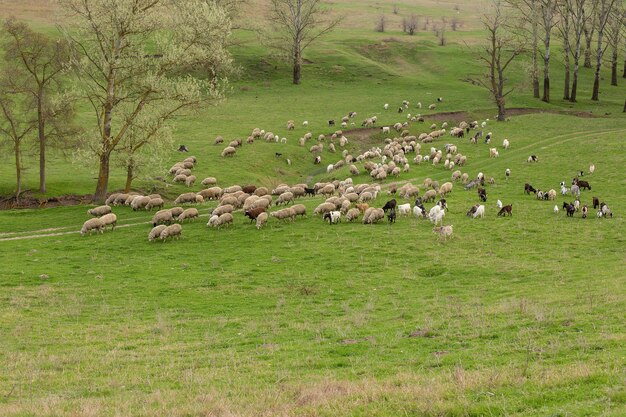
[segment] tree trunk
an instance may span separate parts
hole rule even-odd
[[[18,202],[21,191],[21,172],[22,170],[20,158],[21,151],[20,142],[19,140],[14,142],[15,159],[16,171],[16,202]]]
[[[611,65],[612,70],[611,81],[611,85],[615,86],[619,85],[617,83],[617,62],[618,56],[617,45],[614,45],[613,49],[612,58],[612,67]]]
[[[43,194],[46,192],[46,148],[45,125],[44,117],[43,112],[43,89],[40,87],[37,102],[38,124],[39,156],[39,192]]]
[[[301,83],[301,63],[302,65],[301,52],[296,44],[296,46],[294,49],[293,66],[293,84],[298,85]]]
[[[623,72],[623,76],[621,77],[626,78],[626,58],[625,56],[624,63]]]
[[[538,69],[538,61],[537,57],[538,53],[538,33],[537,23],[535,19],[533,22],[533,34],[532,57],[532,68],[533,98],[540,98],[539,86]]]
[[[575,50],[574,55],[574,63],[573,78],[570,96],[569,99],[570,102],[575,103],[577,94],[577,86],[579,66],[580,50],[580,44],[578,43]]]
[[[626,113],[626,100],[625,100],[623,112]]]
[[[110,156],[110,152],[104,152],[100,155],[99,170],[98,179],[96,189],[93,200],[97,203],[101,203],[105,201],[107,192],[109,175]]]
[[[546,35],[544,42],[545,51],[544,52],[544,77],[543,94],[542,101],[549,103],[550,101],[550,87],[549,72],[550,50],[550,34],[547,30]]]
[[[505,121],[506,117],[505,103],[504,98],[500,97],[497,101],[498,111],[497,121]]]
[[[132,163],[127,164],[127,176],[124,191],[124,193],[129,193],[130,191],[131,185],[134,178],[134,172]]]
[[[584,56],[584,67],[587,68],[592,68],[591,59],[591,44],[593,36],[593,30],[588,30],[586,27],[584,30],[586,46]]]
[[[569,100],[570,94],[570,56],[569,31],[569,15],[567,15],[563,18],[564,20],[564,65],[565,69],[564,86],[564,91],[563,100]]]
[[[603,31],[599,29],[598,35],[596,57],[596,64],[594,82],[593,86],[592,99],[594,101],[599,101],[599,90],[600,76],[602,60],[603,48],[602,50]]]

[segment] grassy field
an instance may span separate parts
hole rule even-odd
[[[439,243],[429,222],[401,216],[395,225],[346,223],[330,226],[312,214],[288,224],[273,219],[259,231],[239,212],[232,227],[217,230],[204,225],[215,202],[202,203],[200,220],[184,224],[182,240],[148,243],[150,213],[115,206],[119,222],[115,231],[86,237],[78,235],[89,205],[0,211],[0,416],[626,416],[624,303],[626,299],[624,193],[626,118],[621,113],[626,88],[603,81],[599,103],[590,103],[591,71],[583,69],[579,103],[572,105],[556,98],[548,105],[530,97],[523,62],[512,76],[520,91],[511,96],[509,107],[535,108],[537,112],[511,116],[509,122],[487,122],[501,157],[489,158],[489,145],[446,136],[432,145],[454,142],[469,161],[462,171],[473,177],[480,171],[497,182],[487,186],[486,218],[470,219],[464,214],[479,198],[455,182],[444,224],[454,224],[454,238]],[[444,48],[436,47],[431,32],[410,38],[398,32],[377,34],[367,24],[382,7],[391,9],[392,2],[365,2],[359,14],[345,1],[335,5],[351,14],[347,25],[308,51],[302,86],[290,86],[288,65],[257,46],[251,34],[238,34],[243,43],[233,51],[243,70],[224,104],[177,120],[176,136],[199,160],[195,176],[217,176],[220,185],[312,182],[350,177],[346,167],[327,175],[325,166],[342,158],[325,150],[321,166],[312,165],[313,156],[296,142],[306,131],[328,134],[327,120],[358,111],[347,135],[352,155],[384,142],[379,131],[357,131],[363,118],[377,114],[381,127],[407,118],[383,107],[384,102],[395,108],[404,98],[411,101],[410,113],[423,113],[427,122],[410,126],[411,133],[426,131],[432,122],[493,119],[493,105],[484,91],[462,80],[481,72],[463,40],[476,41],[475,11],[469,14],[468,31]],[[610,204],[614,218],[568,218],[551,210],[574,198],[558,196],[555,202],[539,201],[523,192],[525,182],[546,190],[569,182],[582,169],[593,190],[582,192],[581,204],[590,204],[593,195]],[[91,193],[95,185],[93,171],[57,154],[51,164],[49,195]],[[245,138],[255,126],[288,138],[287,144],[258,142],[243,146],[232,160],[219,157],[222,147],[213,145],[214,137]],[[411,164],[411,170],[381,184],[412,182],[420,186],[426,177],[445,183],[452,173],[441,166]],[[144,179],[135,184],[138,191],[156,190],[170,198],[188,190],[184,186]],[[0,157],[0,196],[13,190],[10,155]],[[446,12],[453,2],[400,2],[403,7]],[[27,15],[49,31],[42,4],[31,0]],[[561,77],[557,53],[554,64],[553,97],[560,97]],[[513,217],[498,218],[495,201],[513,205]],[[413,107],[420,100],[425,106],[444,96],[435,112]],[[35,155],[25,188],[36,188]],[[318,197],[302,199],[310,214],[323,198]],[[124,177],[116,170],[109,189],[121,189]],[[358,164],[361,174],[352,177],[355,183],[373,182]],[[389,198],[384,191],[372,204],[380,208]],[[294,132],[285,130],[288,119],[297,121]],[[167,165],[148,175],[165,177]],[[509,151],[500,148],[504,137],[512,142]],[[536,165],[525,161],[532,153],[540,157]],[[172,151],[170,163],[180,160],[182,154]],[[447,117],[433,115],[442,112],[465,112]],[[563,112],[584,113],[595,117],[578,117]],[[586,174],[593,161],[597,172]]]

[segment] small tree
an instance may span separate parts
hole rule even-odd
[[[611,85],[617,86],[618,70],[617,71],[618,63],[618,50],[620,46],[620,42],[624,36],[624,26],[626,22],[626,11],[621,3],[616,3],[610,16],[608,27],[607,40],[611,50]]]
[[[375,30],[377,32],[381,32],[382,34],[385,30],[386,26],[386,19],[385,15],[380,15],[377,20]]]
[[[453,16],[450,22],[450,26],[452,31],[457,31],[460,26],[461,28],[461,21],[455,16],[454,18]]]
[[[14,71],[13,77],[20,78],[19,87],[23,93],[28,94],[35,101],[35,107],[31,110],[36,112],[36,125],[39,148],[39,193],[46,193],[46,150],[49,140],[69,138],[76,132],[71,123],[74,113],[73,108],[74,98],[62,93],[61,77],[69,60],[69,47],[63,40],[55,40],[31,30],[25,23],[19,22],[14,19],[8,19],[3,23],[2,34],[6,65],[12,67]],[[19,88],[14,81],[13,88]]]
[[[415,33],[417,29],[418,25],[418,19],[417,15],[413,14],[408,18],[404,18],[403,21],[403,31],[407,33],[412,37]]]
[[[615,0],[597,0],[596,12],[597,18],[597,29],[598,33],[597,37],[596,58],[596,64],[594,82],[591,100],[595,101],[599,101],[599,92],[600,74],[603,54],[605,50],[603,46],[603,38],[607,24],[611,15],[615,2]]]
[[[439,46],[445,46],[446,42],[445,32],[446,32],[447,23],[447,19],[444,17],[441,18],[441,23],[435,25],[434,27],[434,31],[436,38],[437,36]]]
[[[289,55],[293,70],[293,84],[297,85],[301,83],[302,54],[306,48],[319,38],[333,30],[339,23],[342,18],[324,19],[327,15],[322,6],[321,0],[271,0],[270,7],[270,15],[269,19],[272,23],[272,32],[266,34],[270,41],[270,46]]]
[[[33,102],[29,97],[14,90],[15,78],[16,74],[11,72],[11,68],[5,68],[0,82],[0,135],[6,139],[10,144],[12,148],[15,160],[16,178],[16,189],[15,196],[17,202],[22,191],[22,174],[23,170],[22,159],[22,148],[23,142],[37,127],[36,119],[32,117],[33,111]]]
[[[505,73],[514,59],[524,52],[524,47],[520,44],[518,39],[508,31],[509,17],[505,12],[504,7],[500,0],[492,0],[492,12],[483,16],[482,21],[484,27],[488,33],[487,44],[479,53],[479,59],[486,64],[487,72],[483,77],[473,80],[490,92],[498,109],[497,121],[503,121],[506,117],[505,100],[506,96],[512,92],[513,88],[507,90],[506,83],[507,79]]]

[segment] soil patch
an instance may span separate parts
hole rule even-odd
[[[23,193],[18,202],[14,196],[4,198],[0,198],[0,210],[34,208],[56,207],[63,206],[67,206],[83,204],[87,204],[91,202],[93,197],[92,195],[65,195],[56,197],[38,198]]]

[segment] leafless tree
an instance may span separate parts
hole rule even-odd
[[[290,55],[293,71],[293,84],[301,84],[301,77],[302,57],[304,50],[319,38],[333,30],[339,23],[341,18],[324,19],[327,15],[322,6],[322,0],[271,0],[270,7],[270,20],[273,24],[273,29],[277,30],[270,35],[273,39],[272,46]]]
[[[564,76],[564,87],[563,100],[570,100],[570,77],[571,69],[570,60],[571,48],[570,41],[572,16],[569,11],[567,3],[568,0],[561,0],[557,5],[559,16],[557,27],[560,35],[563,41],[563,50]]]
[[[461,25],[461,21],[455,16],[454,18],[453,16],[450,22],[450,26],[452,31],[457,31],[458,29]]]
[[[551,47],[551,34],[553,29],[557,22],[557,0],[539,0],[540,24],[542,31],[542,36],[544,47],[543,55],[544,65],[544,77],[542,101],[546,102],[550,102],[550,75],[549,70]]]
[[[445,35],[447,26],[447,19],[444,17],[441,18],[441,23],[435,25],[433,31],[434,29],[435,36],[437,37],[439,46],[445,46],[446,44],[446,39]]]
[[[585,8],[585,14],[589,17],[585,20],[584,31],[585,39],[584,62],[584,68],[592,68],[591,58],[592,50],[592,42],[596,28],[597,22],[597,17],[596,13],[597,1],[595,0],[590,0],[587,4]]]
[[[427,16],[424,22],[424,24],[422,30],[426,31],[428,28],[429,23],[430,25],[430,18]]]
[[[538,46],[539,42],[539,26],[540,22],[539,5],[539,0],[508,0],[507,2],[519,12],[521,25],[516,25],[529,40],[531,59],[531,74],[533,90],[533,96],[540,99],[539,82],[538,56],[539,54]]]
[[[571,22],[571,28],[573,40],[573,47],[569,41],[567,46],[571,51],[573,58],[573,78],[569,98],[570,102],[576,102],[578,81],[580,54],[581,56],[581,42],[586,20],[591,16],[585,14],[585,8],[587,0],[562,0],[564,1],[562,13],[566,13],[570,16]]]
[[[608,44],[611,49],[611,85],[618,86],[617,81],[618,51],[620,44],[620,42],[624,36],[624,26],[626,22],[626,11],[622,3],[616,3],[610,16],[608,25],[607,38]]]
[[[604,53],[603,40],[607,24],[616,0],[597,0],[596,15],[597,13],[597,31],[598,33],[597,38],[596,61],[595,75],[592,96],[592,101],[599,101],[599,91],[600,75],[603,53]]]
[[[381,32],[382,34],[385,30],[386,26],[386,19],[385,15],[380,15],[377,20],[375,30],[377,32]]]
[[[418,19],[417,15],[413,14],[408,18],[404,18],[403,21],[403,30],[410,35],[414,35],[416,30],[417,30],[418,24]]]
[[[76,131],[71,122],[74,114],[73,108],[74,98],[62,93],[61,76],[69,61],[69,46],[62,40],[55,40],[32,30],[24,23],[13,19],[7,19],[2,25],[2,39],[5,52],[5,65],[13,67],[13,76],[6,82],[12,82],[14,88],[21,88],[20,92],[29,96],[34,100],[35,105],[32,110],[36,113],[36,126],[39,149],[39,193],[46,193],[46,151],[49,140],[57,140],[71,137]]]
[[[394,4],[393,9],[393,14],[398,15],[399,13],[399,6],[396,4]]]
[[[498,115],[497,120],[502,121],[506,118],[505,97],[512,92],[514,88],[506,86],[507,80],[505,73],[514,59],[524,52],[524,46],[519,42],[519,38],[508,30],[510,17],[506,12],[501,0],[492,0],[492,12],[483,16],[482,21],[483,25],[488,32],[487,45],[483,47],[479,53],[479,59],[485,64],[487,72],[483,77],[479,77],[473,81],[488,90],[492,96],[498,108]]]

